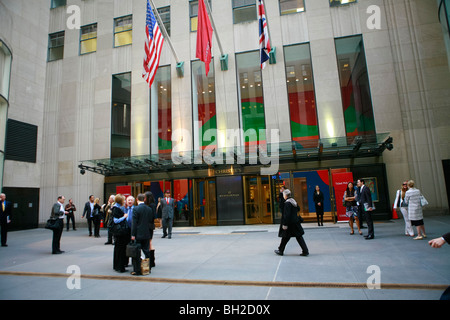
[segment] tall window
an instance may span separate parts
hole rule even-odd
[[[164,26],[169,36],[170,36],[170,6],[166,6],[166,7],[159,8],[157,9]]]
[[[265,142],[266,138],[265,131],[265,122],[262,75],[260,67],[260,60],[259,51],[253,51],[244,53],[236,54],[236,60],[238,76],[238,91],[240,102],[242,128],[244,132],[243,142],[247,145],[254,145],[260,143]]]
[[[3,170],[5,155],[5,143],[7,130],[8,106],[10,83],[12,56],[11,52],[4,42],[0,39],[0,188],[3,188]]]
[[[131,72],[120,74],[112,76],[112,112],[111,117],[112,121],[111,128],[111,158],[125,157],[129,157],[131,153],[130,149],[131,131]]]
[[[375,134],[375,126],[368,74],[365,54],[363,40],[361,35],[336,39],[335,41],[339,72],[345,124],[347,137],[362,135],[368,135]]]
[[[330,7],[333,7],[347,4],[357,2],[357,0],[330,0]]]
[[[127,45],[132,44],[132,15],[116,18],[114,20],[114,47],[118,47]]]
[[[66,32],[62,31],[61,32],[53,33],[49,35],[48,54],[48,61],[53,61],[61,59],[63,59],[64,51],[64,43],[65,33]]]
[[[281,0],[279,1],[280,7],[280,11],[281,15],[283,15],[300,12],[304,12],[305,10],[304,4],[304,0]]]
[[[171,93],[171,82],[170,65],[168,66],[159,67],[152,85],[150,89],[150,120],[151,154],[166,154],[171,153],[172,147],[172,126]]]
[[[256,0],[234,0],[232,1],[233,9],[233,20],[234,24],[250,21],[257,20],[256,4]]]
[[[84,54],[94,52],[96,52],[97,48],[97,23],[81,27],[80,44],[80,54]]]
[[[192,32],[197,31],[198,19],[198,1],[196,0],[191,0],[189,3],[190,24],[190,31]],[[208,3],[212,11],[211,3],[211,0],[208,0]]]
[[[319,135],[317,116],[316,110],[314,85],[309,44],[300,44],[285,47],[284,50],[288,94],[290,115],[292,140],[300,143],[305,140],[318,139]]]
[[[214,68],[213,59],[210,64],[210,69],[208,73],[208,77],[206,77],[205,65],[204,62],[198,60],[192,62],[192,95],[193,103],[194,137],[194,150],[199,150],[209,146],[213,148],[217,145],[217,131],[216,112],[215,91]]]

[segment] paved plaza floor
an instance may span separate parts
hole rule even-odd
[[[424,240],[415,240],[404,235],[403,219],[375,222],[375,240],[366,240],[356,232],[352,236],[347,223],[326,223],[324,227],[318,227],[315,223],[304,224],[306,242],[310,251],[309,257],[299,256],[300,248],[294,238],[288,243],[284,257],[273,254],[279,243],[278,225],[252,225],[217,227],[175,227],[172,239],[162,239],[162,229],[155,230],[156,266],[148,276],[133,276],[129,273],[119,274],[112,269],[113,246],[104,244],[106,240],[106,230],[101,230],[101,238],[89,237],[86,227],[63,233],[60,247],[65,253],[58,255],[51,255],[51,244],[52,232],[42,228],[8,233],[8,247],[0,247],[0,300],[109,300],[114,299],[206,301],[210,300],[439,300],[444,289],[450,285],[450,246],[446,244],[440,249],[430,248],[428,241],[450,231],[450,216],[425,217],[425,225],[428,238]]]

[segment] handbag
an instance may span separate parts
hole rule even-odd
[[[420,197],[420,202],[422,207],[427,206],[429,203],[428,202],[422,194]]]
[[[137,259],[139,259],[141,254],[141,244],[134,241],[132,241],[127,245],[126,250],[126,256],[129,257]]]
[[[125,219],[118,223],[113,223],[112,227],[111,228],[111,233],[115,236],[121,236],[126,235],[130,233],[130,229],[126,220],[127,219]]]
[[[49,218],[46,223],[45,228],[51,230],[55,230],[59,228],[59,226],[58,219],[56,218]]]

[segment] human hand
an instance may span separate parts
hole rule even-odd
[[[283,225],[282,228],[283,230],[287,230],[289,228],[287,226]]]
[[[430,246],[434,248],[439,248],[447,242],[442,238],[440,237],[441,238],[436,238],[431,240],[428,242]]]

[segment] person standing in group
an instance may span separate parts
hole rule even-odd
[[[126,198],[125,209],[125,213],[129,214],[128,215],[127,220],[128,225],[130,228],[131,229],[132,224],[133,210],[135,206],[135,198],[131,195]]]
[[[112,209],[112,208],[114,204],[115,195],[110,195],[109,200],[108,198],[108,203],[104,205],[104,209],[103,209],[105,217],[104,216],[104,221],[108,231],[107,240],[106,244],[104,245],[113,244],[113,236],[111,232],[111,227],[113,222]]]
[[[67,220],[67,226],[66,231],[69,231],[70,221],[72,221],[72,226],[74,231],[76,230],[75,223],[74,212],[76,211],[76,207],[73,203],[73,199],[69,199],[69,201],[67,205],[65,207],[65,211],[67,211],[68,212],[66,216]]]
[[[426,237],[424,224],[423,217],[423,213],[421,201],[422,194],[421,194],[420,190],[414,187],[415,183],[413,180],[408,180],[408,189],[405,194],[404,202],[408,207],[408,215],[412,226],[416,226],[418,236],[413,239],[416,240],[421,240]]]
[[[313,200],[315,204],[315,208],[316,212],[318,226],[323,226],[323,220],[324,210],[323,203],[324,199],[324,195],[323,193],[318,185],[316,185],[315,190],[313,196]]]
[[[357,185],[360,189],[360,195],[358,200],[359,202],[360,210],[364,210],[364,216],[366,220],[368,229],[368,235],[364,238],[368,240],[374,239],[374,230],[372,214],[373,208],[373,204],[370,190],[365,184],[364,178],[357,181]]]
[[[304,231],[301,225],[303,219],[297,215],[300,209],[296,201],[291,197],[291,193],[289,189],[285,189],[283,192],[283,196],[285,200],[283,212],[282,214],[280,227],[278,236],[282,238],[278,249],[274,252],[279,255],[283,255],[285,248],[291,237],[295,237],[300,246],[302,250],[301,256],[309,256],[309,251],[305,241],[303,237]]]
[[[56,229],[53,229],[52,250],[52,254],[60,254],[65,252],[60,249],[60,242],[63,230],[64,224],[64,218],[66,213],[64,205],[65,200],[65,196],[58,196],[57,201],[52,207],[51,216],[52,219],[56,219],[57,227]]]
[[[150,268],[156,267],[155,266],[155,249],[153,245],[153,241],[152,240],[155,227],[154,219],[155,221],[157,214],[156,206],[153,194],[149,191],[148,191],[146,192],[145,193],[145,202],[152,210],[152,219],[150,219],[150,224],[151,228],[149,244],[150,254]]]
[[[366,228],[363,226],[364,216],[364,212],[363,205],[359,202],[360,196],[361,198],[360,189],[361,189],[358,184],[358,182],[356,182],[356,187],[354,183],[355,191],[355,200],[357,205],[358,211],[357,209],[357,214],[360,225],[360,229]]]
[[[128,271],[124,268],[128,265],[128,259],[126,255],[126,247],[130,241],[130,233],[122,235],[116,235],[115,238],[114,250],[113,263],[113,268],[118,272],[122,273]],[[125,197],[121,194],[115,195],[115,203],[112,209],[112,214],[115,225],[119,223],[128,218],[128,214],[124,212],[123,207],[125,201]]]
[[[89,197],[89,201],[85,203],[85,205],[82,216],[83,219],[86,215],[87,222],[88,224],[89,236],[92,236],[92,225],[93,215],[92,217],[94,206],[94,195],[90,195]]]
[[[94,205],[92,213],[92,220],[94,227],[94,237],[98,238],[100,237],[100,233],[101,213],[101,207],[99,198],[96,198],[94,201]]]
[[[160,203],[161,205],[162,210],[162,214],[163,238],[167,237],[168,235],[168,239],[171,239],[172,235],[172,230],[174,215],[174,211],[175,201],[174,199],[170,197],[170,190],[166,190],[165,193],[165,197],[161,199]]]
[[[7,201],[6,200],[6,196],[3,192],[0,195],[0,200],[1,204],[0,209],[0,217],[1,239],[1,246],[3,247],[7,247],[7,238],[8,224],[11,223],[12,215],[12,206],[11,202]]]
[[[156,210],[157,211],[156,216],[157,220],[159,224],[159,229],[162,229],[162,212],[161,201],[161,197],[158,197],[158,200]]]
[[[347,185],[347,188],[344,194],[344,202],[346,209],[346,216],[349,217],[349,225],[351,229],[351,233],[349,234],[353,235],[354,234],[354,230],[353,225],[355,220],[358,230],[359,234],[362,235],[362,232],[360,228],[360,224],[358,216],[358,207],[356,201],[356,190],[354,187],[353,182],[349,182]]]
[[[137,197],[137,201],[138,205],[134,207],[132,212],[133,216],[132,221],[131,236],[131,240],[136,242],[140,244],[143,252],[146,258],[150,258],[150,240],[153,234],[153,230],[154,212],[150,206],[146,204],[146,196],[143,194],[139,194]],[[133,270],[132,275],[141,275],[140,262],[140,257],[138,258],[133,258]],[[147,202],[151,201],[148,198]],[[150,269],[151,271],[151,264]]]
[[[412,227],[408,212],[408,206],[404,201],[407,190],[408,190],[407,181],[402,182],[402,188],[398,190],[397,189],[396,197],[394,202],[393,209],[397,210],[401,210],[400,211],[404,219],[405,225],[405,235],[413,237],[414,235],[414,231]]]

